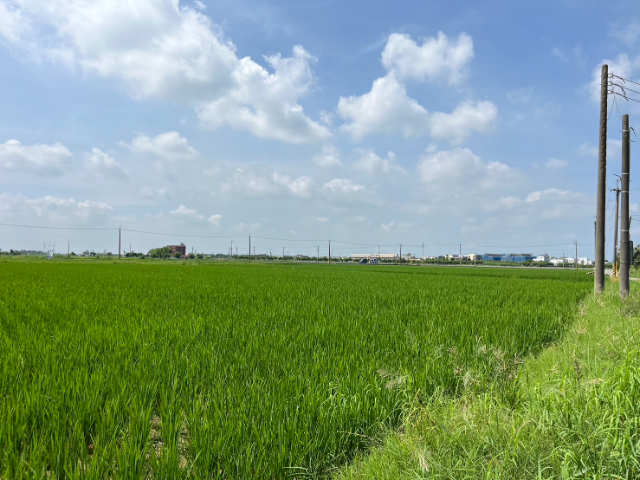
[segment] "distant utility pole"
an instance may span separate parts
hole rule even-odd
[[[399,253],[400,253],[399,258],[399,263],[402,263],[402,244],[399,244],[399,250],[400,248]]]
[[[563,251],[562,258],[562,264],[564,270],[565,267],[565,255]]]
[[[578,267],[578,244],[576,240],[575,245],[575,268],[577,271]]]
[[[462,253],[461,248],[462,244],[460,244],[459,254],[460,266],[462,266]]]
[[[317,246],[317,261],[319,264],[319,246]]]
[[[249,261],[251,261],[251,235],[249,235]]]
[[[329,265],[331,262],[331,240],[330,238],[328,244],[329,245],[328,260]]]
[[[422,258],[424,262],[425,254],[424,247],[424,243],[422,243]]]
[[[68,242],[68,258],[70,255],[70,242]]]
[[[611,190],[616,191],[616,199],[615,220],[614,243],[613,268],[612,276],[615,277],[617,276],[617,269],[618,247],[618,232],[619,210],[619,196],[621,191],[616,182],[616,188]]]
[[[119,227],[119,246],[118,250],[119,254],[119,260],[121,257],[121,227]]]
[[[379,258],[380,255],[380,246],[378,245],[377,248],[377,252]]]
[[[608,65],[603,63],[601,74],[600,117],[599,148],[599,156],[597,198],[596,239],[594,293],[599,295],[604,289],[605,283],[604,259],[605,261],[605,244],[606,196],[606,161],[607,139],[607,119],[608,73]]]
[[[230,256],[233,257],[233,241],[231,241]]]
[[[626,299],[629,293],[630,286],[629,282],[630,270],[630,239],[629,231],[630,227],[629,206],[630,159],[629,115],[625,114],[622,119],[622,170],[621,175],[622,179],[621,184],[621,222],[620,235],[621,239],[620,250],[620,293],[622,300]]]

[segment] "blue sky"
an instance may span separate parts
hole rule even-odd
[[[424,242],[426,254],[457,252],[460,242],[465,252],[517,251],[568,255],[575,240],[581,245],[580,256],[593,256],[598,120],[597,83],[593,75],[606,60],[614,73],[640,81],[640,17],[633,17],[633,2],[610,4],[592,1],[517,2],[297,1],[205,1],[149,0],[98,2],[79,0],[0,0],[0,223],[86,229],[123,227],[123,243],[138,251],[180,240],[199,251],[226,252],[231,241],[246,252],[250,233],[257,252],[313,253],[333,238],[336,253],[395,252],[399,243],[415,254]],[[117,251],[117,231],[42,230],[0,226],[0,248],[38,248],[45,240],[60,249]],[[619,114],[613,106],[610,119],[609,188],[620,168]],[[619,101],[619,113],[630,113],[632,126],[639,108]],[[129,230],[176,234],[161,237]],[[612,231],[611,200],[607,230]],[[638,209],[632,194],[632,213]]]

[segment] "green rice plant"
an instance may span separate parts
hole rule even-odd
[[[57,261],[46,263],[9,262],[0,264],[0,478],[40,477],[63,478],[325,478],[360,451],[369,447],[380,432],[401,424],[404,407],[437,391],[455,395],[470,384],[513,374],[503,367],[510,361],[537,352],[562,335],[577,303],[591,288],[591,277],[579,272],[503,269],[211,264],[117,264]]]

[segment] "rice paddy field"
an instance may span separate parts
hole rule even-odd
[[[471,372],[490,371],[496,356],[508,358],[533,354],[562,335],[571,320],[579,300],[592,290],[592,277],[581,272],[523,269],[219,264],[190,262],[116,263],[89,261],[0,262],[0,478],[165,478],[234,479],[327,478],[385,428],[398,426],[407,402],[440,389],[455,394]]]

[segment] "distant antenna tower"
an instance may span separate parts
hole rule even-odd
[[[47,245],[45,241],[44,244],[44,251],[46,252],[47,256],[48,259],[52,259],[54,257],[55,253],[55,242],[52,246],[51,244]]]

